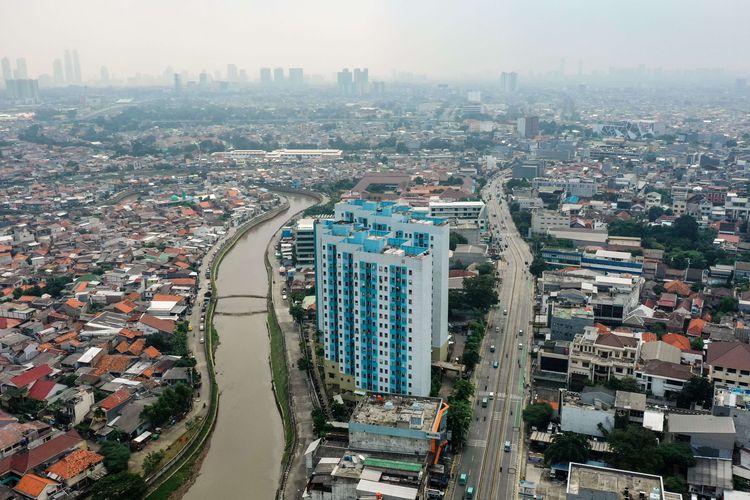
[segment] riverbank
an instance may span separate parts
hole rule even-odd
[[[265,264],[269,279],[268,301],[269,317],[269,332],[272,342],[272,364],[276,366],[285,365],[283,379],[273,380],[285,393],[277,393],[282,413],[288,415],[288,422],[284,422],[285,431],[290,427],[293,432],[291,441],[286,442],[282,474],[276,494],[276,498],[299,498],[307,478],[304,466],[304,451],[308,443],[314,439],[312,421],[312,412],[314,405],[313,391],[306,371],[297,369],[297,362],[304,354],[300,347],[301,336],[299,327],[294,322],[290,314],[287,301],[282,298],[280,282],[276,276],[275,248],[279,238],[279,231],[269,241],[265,255]],[[320,205],[327,202],[327,198],[322,194],[289,190],[290,194],[300,194],[314,197]],[[300,214],[290,215],[289,220]],[[286,401],[285,407],[281,402]]]
[[[205,454],[201,453],[206,446],[216,424],[219,408],[219,391],[216,379],[215,352],[217,346],[216,337],[213,333],[213,322],[218,294],[218,287],[216,281],[218,270],[224,258],[240,239],[256,226],[274,218],[290,208],[289,202],[285,203],[249,221],[236,229],[205,256],[210,262],[210,279],[212,298],[206,312],[204,326],[206,333],[202,351],[205,358],[205,375],[202,371],[203,383],[209,383],[208,408],[199,430],[173,459],[148,479],[152,488],[147,498],[151,500],[166,499],[179,489],[183,494],[187,491],[182,487],[187,482],[192,482]]]

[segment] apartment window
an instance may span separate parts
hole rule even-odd
[[[736,373],[736,369],[732,368],[727,368],[726,372],[730,374],[734,374]]]

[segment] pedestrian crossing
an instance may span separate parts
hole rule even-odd
[[[487,441],[486,440],[476,439],[471,439],[467,441],[467,446],[470,447],[475,447],[482,448],[486,447],[487,443]]]

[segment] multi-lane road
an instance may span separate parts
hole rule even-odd
[[[483,196],[487,205],[494,244],[503,250],[498,266],[501,281],[499,285],[499,306],[489,314],[487,334],[483,344],[482,360],[475,370],[474,380],[476,387],[474,414],[475,418],[470,429],[467,444],[456,463],[456,477],[466,473],[468,477],[466,486],[454,484],[451,496],[455,500],[463,498],[469,485],[475,489],[475,499],[510,499],[515,497],[519,478],[521,434],[521,411],[528,375],[528,353],[533,339],[530,324],[533,308],[533,296],[532,279],[528,272],[528,265],[532,258],[528,247],[515,229],[502,191],[505,177],[499,175],[484,188]],[[505,442],[510,442],[510,450],[506,449]],[[487,405],[482,404],[487,397]]]

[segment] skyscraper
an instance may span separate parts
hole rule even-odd
[[[6,57],[4,57],[1,62],[2,70],[3,80],[9,80],[13,78],[10,60]]]
[[[289,68],[289,83],[296,86],[303,85],[304,81],[304,74],[302,68]]]
[[[326,382],[341,391],[355,391],[359,390],[427,396],[430,391],[431,360],[445,360],[448,342],[447,321],[449,231],[448,220],[430,217],[425,213],[390,202],[377,203],[363,200],[336,203],[334,219],[317,222],[315,230],[315,249],[317,317],[318,329],[323,332]]]
[[[227,67],[227,81],[234,82],[238,81],[238,70],[236,65],[234,64],[228,64]]]
[[[105,66],[101,66],[100,71],[100,81],[102,85],[108,85],[110,77],[108,68]]]
[[[79,84],[82,82],[80,62],[79,59],[78,51],[74,49],[73,54],[73,63],[74,79],[75,83]]]
[[[522,117],[517,119],[517,130],[519,137],[528,139],[536,137],[539,133],[539,116],[528,116]]]
[[[274,83],[276,84],[280,84],[284,82],[284,72],[283,68],[275,68],[273,73],[274,79]]]
[[[40,102],[38,90],[38,80],[34,79],[9,79],[5,81],[6,87],[6,94],[9,100],[15,102],[23,104],[37,104]]]
[[[272,83],[272,77],[271,68],[261,68],[260,71],[260,80],[262,84],[268,84]]]
[[[174,92],[179,94],[182,90],[182,79],[180,75],[176,73],[174,75]]]
[[[515,92],[517,89],[518,74],[515,72],[501,72],[501,81],[500,83],[502,91],[510,93]]]
[[[344,68],[339,72],[337,74],[337,85],[340,93],[347,95],[352,92],[353,84],[353,76],[351,72],[348,68]]]
[[[18,58],[16,61],[16,71],[15,78],[23,80],[28,79],[28,72],[26,60],[25,58]]]
[[[67,84],[75,83],[73,65],[71,56],[70,51],[66,49],[64,52],[65,76],[65,80]]]
[[[354,68],[353,81],[356,92],[360,95],[366,94],[368,90],[369,76],[369,72],[367,68]]]
[[[53,61],[53,80],[55,85],[60,86],[64,85],[64,77],[62,61],[58,58]]]

